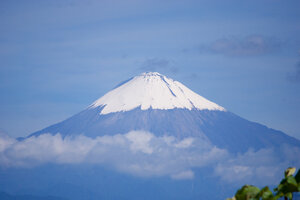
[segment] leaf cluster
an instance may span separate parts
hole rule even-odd
[[[293,193],[298,192],[300,192],[300,169],[294,177],[293,175],[297,169],[293,167],[294,168],[288,168],[285,172],[285,178],[281,180],[280,184],[274,189],[274,193],[270,190],[268,186],[265,187],[261,189],[255,186],[251,185],[245,185],[240,189],[236,192],[235,196],[231,198],[226,199],[229,200],[276,200],[282,197],[283,197],[287,200],[287,199],[292,200],[293,196]]]

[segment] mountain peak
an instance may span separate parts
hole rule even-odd
[[[143,77],[150,76],[163,76],[163,75],[157,72],[144,72],[139,75],[141,76],[145,76]]]
[[[157,72],[145,72],[130,79],[104,95],[89,106],[89,110],[98,107],[103,107],[101,114],[105,114],[132,110],[139,107],[141,110],[154,109],[159,109],[164,110],[177,108],[193,110],[191,109],[206,110],[216,110],[225,111],[224,108],[212,102],[197,94],[179,82],[171,79]]]
[[[139,77],[141,78],[149,81],[150,80],[155,80],[153,79],[161,80],[170,79],[168,78],[164,75],[161,74],[157,72],[144,72],[142,73],[141,74],[134,77],[135,79],[135,77]]]

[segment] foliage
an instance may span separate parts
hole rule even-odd
[[[297,169],[293,167],[291,167],[286,170],[285,171],[285,178],[281,180],[280,184],[274,189],[274,193],[270,190],[268,186],[264,187],[265,188],[259,189],[258,187],[251,185],[245,185],[240,189],[236,192],[235,196],[231,198],[226,199],[229,200],[276,200],[282,197],[286,200],[292,200],[293,198],[293,193],[298,192],[300,192],[300,169],[294,177],[293,175]]]

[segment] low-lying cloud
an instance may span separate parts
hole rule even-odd
[[[175,180],[190,179],[195,178],[194,169],[205,167],[211,167],[214,171],[214,176],[218,176],[224,181],[231,182],[260,180],[261,184],[276,180],[281,177],[282,171],[290,165],[296,166],[300,166],[300,162],[295,157],[295,155],[300,155],[300,149],[297,147],[292,147],[284,145],[276,151],[272,149],[263,149],[256,151],[250,150],[244,154],[232,155],[227,150],[218,148],[214,146],[208,141],[197,138],[187,138],[179,140],[171,136],[164,136],[158,137],[149,132],[141,131],[132,131],[126,134],[109,135],[94,138],[90,138],[85,136],[68,137],[64,138],[59,134],[54,135],[44,134],[37,137],[31,137],[22,141],[18,141],[10,137],[0,136],[0,166],[5,168],[14,167],[34,167],[38,165],[50,163],[63,164],[74,164],[89,163],[95,165],[101,165],[108,166],[118,171],[142,177],[151,177],[168,176]],[[287,159],[282,160],[283,156]]]
[[[157,137],[150,133],[142,131],[133,131],[123,135],[104,136],[93,138],[82,136],[62,138],[60,134],[52,135],[48,134],[44,134],[37,137],[31,137],[22,141],[18,141],[11,138],[0,138],[1,149],[0,154],[0,165],[7,167],[31,167],[46,163],[68,164],[85,163],[108,165],[120,171],[143,177],[154,176],[163,176],[168,175],[176,179],[193,178],[193,172],[189,169],[192,167],[199,167],[204,166],[226,157],[228,153],[224,150],[211,146],[207,141],[203,141],[195,138],[187,138],[182,140],[178,140],[173,137],[168,136],[162,137]]]
[[[225,161],[227,162],[218,163],[215,169],[215,173],[221,177],[224,180],[228,182],[243,182],[247,179],[247,184],[254,184],[259,183],[265,185],[275,183],[279,181],[283,177],[283,173],[286,168],[293,166],[299,169],[300,165],[299,154],[300,156],[300,148],[292,146],[286,144],[282,144],[278,149],[261,149],[257,151],[250,150],[244,154],[240,154]]]

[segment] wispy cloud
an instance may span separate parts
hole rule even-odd
[[[171,61],[167,59],[161,58],[149,58],[151,59],[147,59],[143,62],[139,68],[140,70],[145,71],[159,71],[176,73],[178,70],[177,68],[173,66]]]
[[[258,182],[266,184],[271,181],[273,182],[277,180],[279,173],[281,176],[281,168],[285,166],[280,166],[280,162],[271,149],[263,149],[256,152],[250,150],[244,154],[233,157],[228,160],[227,161],[217,165],[214,172],[224,180],[228,182],[233,182],[247,180],[249,184],[254,184],[256,179],[256,182]],[[279,163],[275,165],[275,163]]]
[[[249,35],[245,37],[232,36],[221,38],[214,41],[208,44],[204,44],[200,45],[199,50],[202,53],[208,53],[219,54],[227,56],[253,56],[264,55],[276,52],[280,49],[281,45],[280,41],[274,38],[260,35]]]
[[[183,171],[177,174],[174,174],[170,176],[174,179],[180,180],[185,179],[193,179],[194,177],[194,172],[190,170],[186,170],[188,171]]]
[[[275,183],[282,178],[282,174],[285,168],[292,166],[300,167],[300,163],[296,155],[300,155],[300,148],[284,144],[277,149],[261,149],[257,151],[249,150],[248,152],[232,157],[225,162],[219,163],[215,168],[215,173],[219,176],[224,180],[228,182],[242,182],[246,180],[248,184],[255,184],[259,183],[263,185]]]
[[[284,145],[277,150],[271,149],[262,149],[258,151],[249,150],[247,153],[235,155],[229,154],[227,150],[218,148],[212,145],[208,141],[197,138],[187,138],[180,140],[170,136],[164,136],[158,137],[149,132],[139,131],[132,131],[126,134],[91,138],[83,136],[70,137],[62,138],[60,134],[54,135],[46,134],[35,137],[31,137],[21,141],[16,140],[3,135],[0,138],[0,167],[8,168],[13,167],[34,167],[38,165],[49,163],[64,164],[83,164],[102,165],[109,166],[120,172],[131,174],[135,176],[148,177],[168,176],[174,180],[191,179],[195,177],[194,168],[210,167],[214,170],[214,174],[222,180],[228,182],[243,182],[268,184],[280,179],[282,170],[291,165],[300,167],[300,163],[295,157],[290,155],[300,155],[300,148]]]

